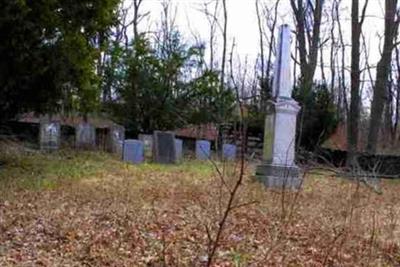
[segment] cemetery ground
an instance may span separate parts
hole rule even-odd
[[[212,165],[208,162],[187,161],[177,165],[161,165],[151,164],[133,165],[127,164],[108,154],[96,152],[80,152],[65,150],[49,154],[43,154],[33,151],[21,151],[16,147],[2,153],[0,163],[0,266],[205,266],[207,258],[207,250],[210,238],[214,238],[228,195]],[[255,168],[249,163],[244,181],[238,193],[235,204],[222,235],[214,266],[400,266],[400,181],[381,181],[382,194],[377,194],[361,184],[334,177],[326,172],[311,172],[306,175],[303,189],[298,192],[283,192],[268,190],[251,178]],[[216,163],[219,168],[223,169],[228,186],[237,178],[234,164]]]

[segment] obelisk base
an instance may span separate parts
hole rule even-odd
[[[297,115],[300,110],[300,106],[292,97],[292,87],[290,71],[290,57],[290,29],[288,25],[282,25],[280,28],[274,71],[274,78],[272,94],[272,98],[267,102],[266,109],[266,115],[264,131],[263,156],[263,161],[261,165],[257,166],[256,173],[256,177],[268,187],[272,188],[289,189],[300,189],[302,181],[299,175],[299,169],[295,163],[296,123],[297,119]]]
[[[273,165],[273,164],[264,163],[257,166],[256,171],[256,178],[261,182],[268,188],[283,189],[288,189],[295,190],[300,189],[302,183],[302,179],[300,176],[300,169],[296,166]]]

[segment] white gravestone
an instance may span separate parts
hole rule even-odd
[[[153,135],[143,134],[139,134],[138,139],[142,141],[144,144],[144,148],[145,158],[150,159],[153,157]]]
[[[124,141],[123,148],[123,161],[129,162],[135,164],[139,164],[144,162],[144,144],[142,141],[134,139],[128,139]]]
[[[94,149],[96,145],[96,131],[94,126],[89,123],[85,122],[83,122],[76,126],[76,146],[77,148],[86,149]]]
[[[183,158],[183,140],[181,139],[175,139],[175,143],[176,149],[175,147],[176,153],[176,157],[178,162],[181,162]]]
[[[210,141],[206,140],[197,140],[196,143],[196,159],[201,160],[209,160],[211,156],[211,145]]]
[[[230,144],[223,144],[222,151],[223,152],[222,155],[224,160],[235,160],[236,158],[236,152],[237,148],[236,145]]]
[[[40,149],[44,151],[51,151],[58,150],[60,146],[60,139],[61,135],[60,124],[59,122],[51,122],[41,121],[40,124],[40,130],[39,137]]]
[[[113,153],[120,155],[122,154],[123,144],[125,137],[125,131],[124,127],[115,125],[110,128],[111,133],[110,134],[109,146],[109,150]]]
[[[299,178],[299,169],[295,163],[295,144],[297,115],[300,109],[300,107],[296,101],[291,98],[292,90],[292,84],[290,74],[290,29],[288,25],[282,25],[280,28],[277,52],[277,57],[275,61],[273,91],[273,100],[268,102],[267,114],[265,122],[264,136],[263,163],[256,168],[256,176],[268,187],[291,189],[298,189],[302,183],[301,178]]]

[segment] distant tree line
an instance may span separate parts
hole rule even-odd
[[[11,0],[0,2],[0,121],[5,121],[25,112],[78,114],[104,113],[125,126],[131,135],[156,129],[173,129],[189,124],[233,122],[237,117],[237,105],[241,102],[246,108],[245,124],[249,127],[263,128],[267,100],[271,98],[277,29],[281,23],[280,12],[282,1],[254,0],[259,37],[259,56],[254,65],[247,60],[237,56],[235,39],[230,39],[230,19],[229,6],[225,0],[204,1],[195,7],[204,15],[209,27],[209,36],[193,36],[194,41],[186,39],[175,23],[176,10],[172,1],[160,1],[162,12],[155,29],[146,29],[142,23],[151,14],[142,9],[147,0],[133,0],[126,3],[120,0],[89,0],[79,1],[57,0]],[[294,98],[300,102],[302,109],[299,119],[298,140],[302,147],[311,150],[320,145],[334,130],[339,122],[347,125],[347,141],[350,165],[359,147],[361,138],[367,141],[363,149],[375,154],[380,139],[388,137],[392,144],[399,143],[398,125],[400,114],[400,63],[398,35],[399,13],[397,0],[385,0],[380,48],[380,58],[376,66],[371,65],[363,27],[371,1],[351,0],[350,13],[342,11],[348,1],[336,0],[290,0],[289,4],[293,15],[293,75]],[[345,21],[350,21],[351,37],[348,41],[344,27]],[[370,91],[372,105],[366,105],[362,97]]]

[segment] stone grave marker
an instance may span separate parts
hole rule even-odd
[[[128,139],[124,141],[123,148],[123,161],[129,162],[135,164],[139,164],[143,162],[144,162],[144,144],[142,141],[134,139]]]
[[[51,122],[41,121],[40,124],[40,128],[39,139],[40,149],[44,151],[51,151],[58,150],[60,146],[60,139],[61,135],[60,124],[59,122]]]
[[[268,102],[267,113],[265,121],[263,153],[263,161],[261,165],[257,166],[256,173],[257,178],[261,181],[268,187],[291,189],[298,189],[303,182],[299,176],[299,169],[294,162],[295,156],[295,139],[297,115],[300,109],[300,107],[296,101],[292,99],[292,86],[290,74],[290,30],[288,25],[282,25],[280,28],[277,50],[277,55],[274,69],[273,100]]]
[[[153,154],[153,135],[141,134],[139,134],[138,139],[142,141],[144,144],[144,150],[145,158],[150,159],[152,158]]]
[[[196,143],[196,159],[201,160],[206,160],[210,159],[211,153],[211,149],[210,151],[211,145],[210,141],[204,140],[197,140]]]
[[[222,155],[224,160],[235,160],[236,158],[236,153],[237,149],[236,145],[230,144],[224,144],[222,148],[223,155],[222,153]]]
[[[180,139],[175,139],[176,153],[176,155],[177,161],[181,162],[183,158],[183,141]]]
[[[109,148],[112,153],[115,153],[121,155],[122,151],[122,145],[125,138],[125,131],[124,127],[120,126],[114,126],[110,128],[111,133],[110,134],[110,146]]]
[[[153,158],[156,163],[169,164],[177,163],[177,156],[176,149],[175,134],[171,132],[155,131],[153,136],[154,148],[153,152],[154,152]]]
[[[87,122],[84,122],[77,125],[76,130],[76,147],[82,149],[94,149],[96,145],[96,132],[94,126]]]

